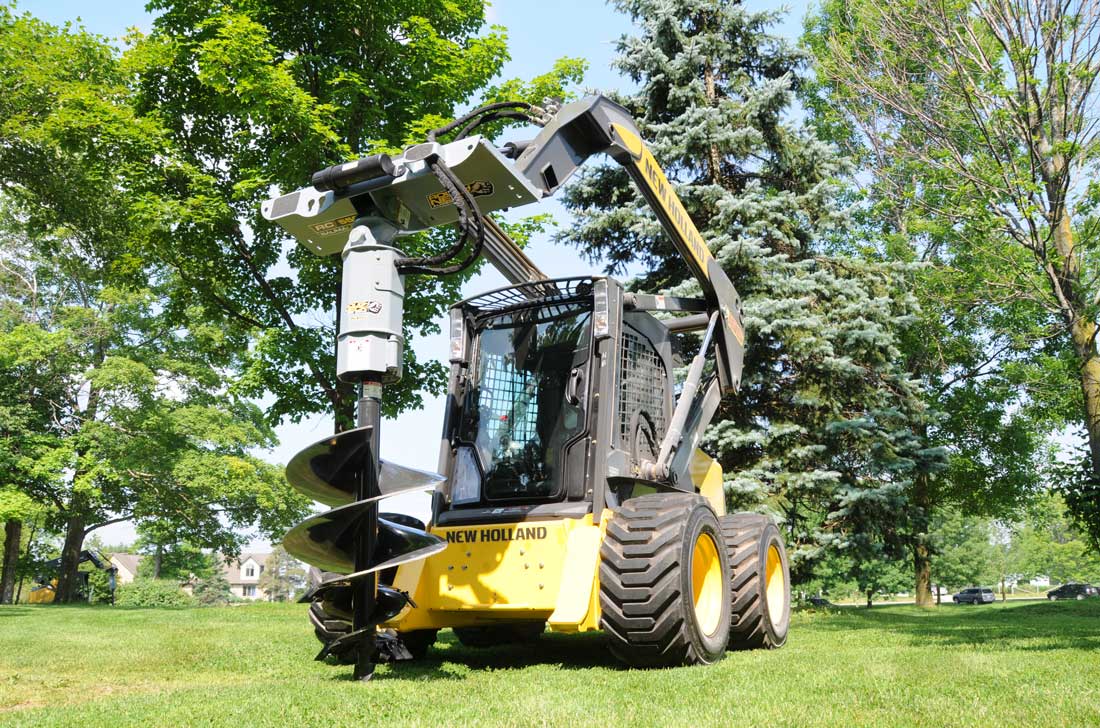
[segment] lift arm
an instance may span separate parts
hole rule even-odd
[[[515,165],[532,184],[546,195],[552,195],[581,166],[594,154],[605,153],[625,168],[701,287],[710,313],[719,312],[720,322],[715,334],[719,357],[718,373],[722,390],[730,391],[738,389],[743,359],[744,339],[739,296],[692,221],[660,166],[642,140],[632,118],[626,109],[601,95],[585,98],[562,107],[531,142],[526,144]]]

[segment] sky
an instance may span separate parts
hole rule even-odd
[[[588,59],[589,67],[582,85],[585,90],[626,89],[631,85],[612,68],[616,39],[631,31],[630,20],[607,5],[591,0],[560,0],[552,3],[533,0],[497,0],[488,9],[487,22],[506,28],[511,59],[502,69],[501,78],[528,78],[548,71],[556,59],[568,56]],[[51,23],[78,22],[91,32],[118,39],[131,27],[148,32],[154,17],[144,10],[145,0],[27,0],[16,7]],[[391,462],[426,470],[435,470],[442,419],[442,398],[426,398],[423,408],[383,422],[381,433],[381,456]],[[274,450],[259,454],[271,462],[284,464],[297,452],[332,432],[332,416],[323,415],[277,428],[279,444]],[[551,277],[589,274],[595,270],[572,249],[554,245],[547,234],[533,240],[526,253]],[[782,3],[772,0],[750,0],[744,4],[752,10],[788,10],[773,32],[795,39],[799,35],[808,2]],[[383,510],[405,512],[426,520],[431,504],[426,494],[391,499],[383,504]],[[420,360],[447,360],[447,338],[441,334],[410,341]],[[487,266],[463,288],[463,297],[508,284],[499,274]],[[515,218],[548,211],[558,224],[567,224],[569,215],[560,204],[551,200],[533,208],[524,208],[508,213]],[[136,535],[131,523],[119,523],[95,532],[107,543],[132,542]],[[256,540],[248,550],[263,550],[269,544]]]

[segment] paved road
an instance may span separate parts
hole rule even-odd
[[[876,602],[872,605],[876,607],[883,606],[908,605],[914,605],[916,600],[897,600],[893,601]],[[1020,602],[1043,601],[1047,600],[1045,596],[1038,596],[1036,597],[1009,597],[1007,601]],[[836,603],[836,606],[843,607],[866,607],[866,602],[861,602],[857,603]],[[950,597],[944,597],[942,601],[942,605],[959,606],[973,606],[971,605],[955,605]],[[999,595],[996,602],[1001,603]]]

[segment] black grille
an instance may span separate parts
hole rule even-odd
[[[535,440],[538,410],[536,393],[537,379],[533,373],[519,370],[515,367],[513,358],[495,354],[485,353],[482,358],[481,370],[479,374],[479,406],[483,417],[489,418],[483,425],[489,441],[498,447],[504,440],[526,442]]]
[[[654,459],[667,427],[665,391],[667,376],[664,364],[653,347],[647,339],[625,328],[622,337],[622,355],[619,394],[619,431],[621,445],[638,458]]]
[[[556,319],[564,315],[573,314],[591,307],[593,285],[591,277],[582,277],[532,282],[495,290],[464,301],[459,304],[478,318],[501,315],[513,311],[537,309],[537,313],[526,316],[524,320],[538,323]]]

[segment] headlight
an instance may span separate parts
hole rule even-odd
[[[451,492],[451,497],[453,505],[459,505],[479,502],[481,498],[480,492],[482,479],[473,448],[466,446],[458,448],[454,468],[454,474]]]

